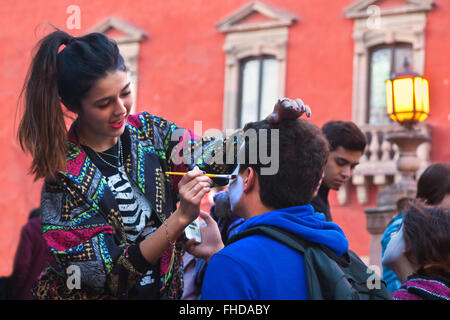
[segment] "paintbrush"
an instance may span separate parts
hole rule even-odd
[[[236,175],[224,174],[205,174],[203,175],[212,178],[231,179],[229,180],[236,178]],[[170,175],[178,175],[182,176],[186,174],[188,172],[165,172],[165,174]]]

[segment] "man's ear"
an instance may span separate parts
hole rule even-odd
[[[250,192],[255,188],[258,183],[257,178],[258,180],[258,176],[256,172],[253,168],[249,167],[247,167],[244,171],[242,178],[243,180],[243,191],[248,193],[249,192]]]

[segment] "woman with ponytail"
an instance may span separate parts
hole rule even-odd
[[[409,200],[403,212],[403,219],[400,229],[391,236],[382,260],[383,264],[393,270],[402,284],[399,289],[392,293],[393,299],[404,300],[450,300],[450,211],[448,207],[438,206],[428,206],[417,200]]]
[[[183,290],[182,272],[183,238],[184,230],[199,214],[200,200],[209,191],[212,182],[201,170],[218,173],[232,173],[233,165],[218,164],[207,158],[226,146],[225,141],[195,137],[191,131],[178,128],[175,124],[145,112],[134,115],[129,114],[133,103],[124,61],[115,42],[100,33],[93,33],[80,37],[73,37],[65,32],[58,30],[44,37],[39,43],[22,91],[25,106],[18,132],[18,138],[22,149],[32,155],[31,173],[38,179],[45,179],[41,201],[43,234],[54,258],[33,288],[33,296],[39,299],[179,299]],[[295,118],[311,111],[299,100],[282,99],[276,104],[274,111],[267,119],[273,122]],[[67,132],[64,116],[64,107],[78,116]],[[168,171],[186,171],[194,166],[180,181],[163,174]],[[200,157],[195,158],[196,152],[185,154],[186,147],[201,148]]]

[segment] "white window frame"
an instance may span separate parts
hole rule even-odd
[[[370,49],[376,46],[384,44],[392,44],[398,42],[411,43],[413,51],[413,60],[411,66],[412,71],[423,74],[425,62],[425,31],[427,18],[426,13],[434,7],[433,1],[423,0],[419,1],[405,0],[405,6],[384,9],[376,6],[378,1],[370,0],[364,0],[355,2],[343,11],[347,18],[354,19],[353,35],[354,43],[352,101],[352,120],[356,123],[360,125],[366,124],[368,117],[369,108],[368,103],[368,82],[370,53]]]
[[[236,120],[238,118],[240,62],[242,59],[264,55],[274,56],[278,63],[278,96],[281,97],[285,95],[286,63],[288,35],[288,28],[297,20],[295,16],[287,12],[260,2],[256,1],[250,3],[236,11],[217,25],[217,29],[221,32],[226,34],[225,43],[223,47],[226,54],[225,63],[225,80],[224,87],[223,120],[222,124],[224,129],[236,129],[237,125]],[[245,23],[245,19],[256,13],[264,15],[269,19],[266,21],[250,23]]]

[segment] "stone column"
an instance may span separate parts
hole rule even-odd
[[[377,207],[365,209],[367,221],[366,227],[370,235],[370,249],[369,264],[377,266],[382,270],[381,259],[381,237],[388,224],[396,213],[396,201],[403,197],[408,197],[415,198],[417,186],[414,179],[414,175],[420,167],[420,162],[417,156],[417,149],[420,144],[432,140],[428,137],[414,130],[403,130],[389,133],[386,137],[387,140],[397,145],[399,149],[399,157],[397,161],[397,169],[401,176],[398,182],[388,186],[384,190],[379,192],[377,198]]]
[[[365,209],[366,217],[366,227],[370,235],[370,244],[369,265],[373,265],[378,267],[380,272],[380,276],[382,275],[381,252],[381,239],[382,235],[388,224],[392,219],[396,213],[396,207],[391,205],[392,206],[386,206],[370,208]]]

